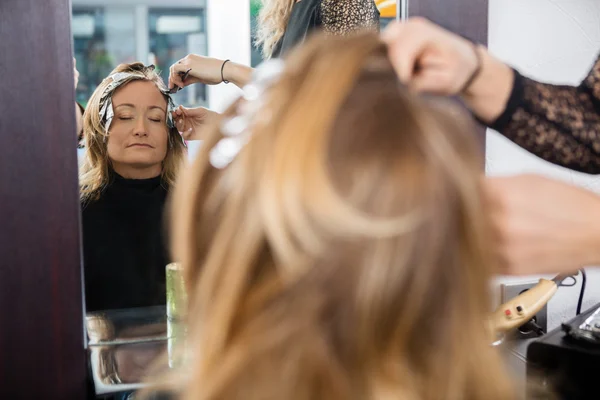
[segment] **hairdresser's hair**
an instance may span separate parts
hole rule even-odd
[[[398,83],[384,46],[376,35],[367,34],[352,38],[316,37],[291,54],[282,77],[266,94],[262,120],[254,125],[251,139],[229,166],[219,170],[210,164],[210,151],[224,135],[217,129],[208,136],[193,166],[176,190],[173,212],[173,255],[182,262],[189,298],[187,349],[190,359],[178,387],[183,400],[279,399],[296,400],[322,399],[505,400],[514,398],[513,389],[485,326],[493,261],[488,251],[488,225],[478,183],[482,164],[472,127],[441,105],[433,105],[411,95]]]
[[[263,57],[270,58],[276,45],[283,36],[287,26],[293,6],[296,0],[261,0],[261,7],[258,18],[258,29],[256,35],[256,45],[262,48]]]
[[[95,90],[89,101],[83,117],[83,133],[86,149],[79,176],[80,196],[82,202],[96,200],[109,181],[111,164],[107,149],[107,134],[104,128],[104,121],[100,117],[100,102],[104,91],[111,82],[113,78],[106,78]],[[170,128],[166,126],[168,137],[168,145],[166,157],[163,162],[162,175],[163,184],[167,186],[174,184],[179,169],[185,158],[185,148],[176,128]],[[165,90],[166,86],[153,67],[137,62],[129,64],[120,64],[110,73],[125,72],[132,73],[140,76],[140,80],[150,81],[155,84],[158,90]],[[129,84],[125,83],[122,87]]]

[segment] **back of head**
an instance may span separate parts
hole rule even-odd
[[[224,136],[218,129],[210,136],[177,194],[173,234],[175,255],[184,265],[190,298],[189,343],[193,356],[183,394],[185,399],[321,399],[344,398],[369,399],[511,399],[511,388],[484,328],[491,260],[485,251],[487,231],[479,193],[480,158],[468,124],[463,124],[443,107],[427,103],[411,95],[397,83],[384,46],[376,36],[364,35],[352,38],[316,37],[290,56],[280,80],[267,92],[264,107],[253,125],[250,139],[230,165],[220,170],[211,165],[211,150]],[[235,106],[225,117],[237,114]]]

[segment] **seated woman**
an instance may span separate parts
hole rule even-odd
[[[490,240],[479,181],[482,162],[471,127],[458,121],[453,111],[410,95],[398,82],[383,43],[373,34],[351,38],[316,38],[290,55],[285,67],[276,60],[261,67],[242,98],[224,114],[221,126],[209,134],[195,163],[178,187],[174,201],[173,250],[184,269],[189,299],[187,348],[190,361],[173,382],[182,399],[303,399],[438,399],[505,400],[517,398],[484,324],[490,299],[489,280],[496,263],[487,250]]]
[[[83,133],[86,149],[80,175],[80,191],[82,211],[85,294],[87,311],[157,305],[166,303],[165,268],[169,261],[163,226],[163,211],[168,193],[186,154],[184,141],[174,126],[171,116],[174,107],[164,84],[152,66],[148,67],[138,63],[120,65],[94,91],[83,116]]]

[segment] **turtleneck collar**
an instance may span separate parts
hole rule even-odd
[[[114,185],[119,187],[136,189],[147,190],[154,190],[162,184],[162,176],[160,175],[151,178],[141,179],[133,179],[125,178],[120,175],[111,169],[110,176],[110,185]]]

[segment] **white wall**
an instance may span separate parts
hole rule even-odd
[[[225,60],[228,59],[246,65],[251,65],[250,17],[250,9],[249,0],[206,0],[207,8],[207,24],[208,56]],[[210,86],[208,92],[209,108],[220,112],[224,111],[231,102],[240,95],[241,91],[232,84],[222,84],[214,86]],[[189,143],[189,155],[192,159],[197,152],[201,143],[197,141]]]
[[[600,0],[489,0],[489,48],[492,53],[517,68],[523,73],[536,79],[553,83],[563,83],[576,84],[586,75],[600,49]],[[577,184],[600,192],[600,177],[591,176],[573,172],[549,164],[529,154],[495,132],[489,131],[487,135],[486,154],[486,170],[489,175],[506,175],[525,172],[535,172]],[[574,316],[579,290],[578,286],[573,288],[561,288],[549,304],[549,330]],[[600,269],[588,269],[588,281],[584,305],[584,309],[600,302]],[[504,282],[519,279],[502,277],[498,282]]]
[[[250,38],[250,9],[249,0],[207,0],[207,25],[208,47],[209,56],[223,59],[227,59],[250,66],[251,43]],[[227,107],[233,99],[241,93],[233,84],[223,84],[209,87],[209,99],[211,108],[220,111]]]

